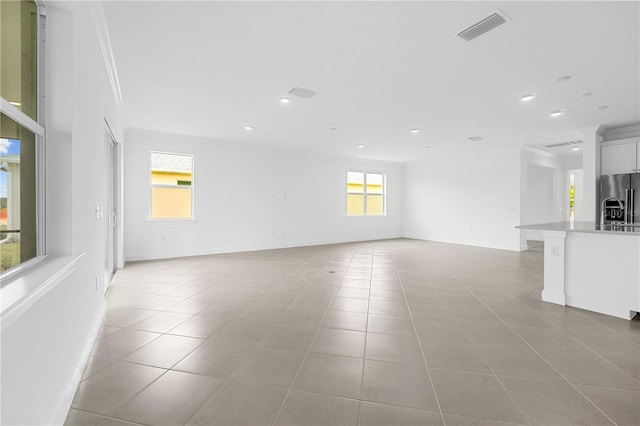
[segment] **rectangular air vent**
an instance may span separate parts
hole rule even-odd
[[[584,142],[581,140],[574,140],[576,141],[572,141],[557,143],[548,145],[544,145],[544,147],[549,148],[555,148],[565,146],[567,146],[581,144]]]
[[[295,87],[289,91],[289,94],[305,98],[310,98],[317,93],[313,91],[306,89]]]
[[[497,13],[493,13],[493,14],[487,17],[464,30],[457,34],[458,36],[467,41],[470,41],[487,32],[506,22],[506,19],[501,15]]]

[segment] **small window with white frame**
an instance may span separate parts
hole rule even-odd
[[[379,173],[360,171],[347,171],[347,216],[380,216],[386,214],[386,175],[383,173]]]
[[[193,155],[185,154],[158,152],[150,152],[150,182],[151,186],[150,199],[150,219],[193,219],[193,171],[194,159]]]

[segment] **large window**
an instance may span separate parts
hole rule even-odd
[[[378,215],[385,215],[385,187],[386,175],[381,173],[375,173],[360,171],[347,171],[347,216]]]
[[[156,152],[151,152],[150,163],[151,200],[150,215],[151,219],[193,219],[193,155]]]
[[[42,45],[39,41],[39,24],[43,18],[39,14],[38,7],[34,1],[1,1],[0,6],[0,92],[1,98],[0,129],[0,275],[7,276],[9,270],[18,270],[21,265],[44,254],[44,185],[43,181],[44,133],[42,114],[38,114],[38,61]]]

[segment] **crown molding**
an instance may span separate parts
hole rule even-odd
[[[521,148],[522,151],[526,151],[551,158],[556,158],[557,154],[547,151],[528,145],[522,145]]]
[[[640,136],[640,124],[635,124],[637,125],[633,125],[615,128],[604,128],[604,131],[602,133],[602,141],[610,141],[624,139],[634,138]]]

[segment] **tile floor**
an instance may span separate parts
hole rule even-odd
[[[627,321],[539,301],[543,275],[541,247],[520,253],[404,239],[131,263],[118,273],[108,295],[107,313],[65,425],[472,425],[640,425],[640,320]]]

